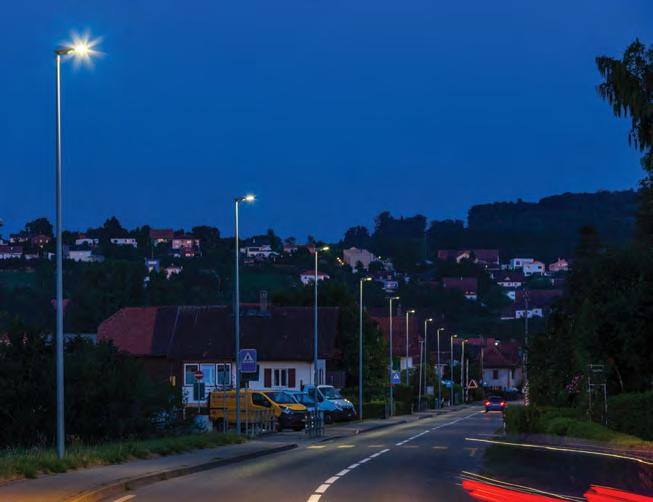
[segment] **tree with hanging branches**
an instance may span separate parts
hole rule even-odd
[[[631,119],[631,128],[628,135],[629,143],[644,153],[641,162],[646,174],[645,178],[641,181],[640,203],[637,232],[639,240],[648,245],[653,245],[653,44],[648,48],[637,38],[625,51],[622,59],[617,59],[607,56],[596,57],[597,67],[604,80],[597,88],[601,97],[612,105],[613,113],[618,117],[627,117]]]

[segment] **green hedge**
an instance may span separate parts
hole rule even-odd
[[[597,423],[588,421],[582,410],[571,408],[537,408],[533,406],[511,406],[506,408],[504,418],[507,432],[512,434],[527,433],[538,433],[611,442],[617,444],[627,446],[640,444],[641,440],[634,436],[614,431]]]
[[[386,405],[384,401],[373,401],[375,402],[363,403],[363,418],[366,419],[381,418],[385,418],[385,407]]]
[[[608,426],[617,431],[637,436],[647,440],[653,440],[653,391],[641,393],[633,393],[621,394],[608,399]]]

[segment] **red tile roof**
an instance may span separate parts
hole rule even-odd
[[[157,307],[128,307],[120,310],[103,322],[98,328],[97,337],[98,341],[111,339],[118,348],[137,356],[150,355],[166,355],[152,353]]]
[[[456,289],[461,291],[466,294],[476,294],[478,290],[478,282],[477,278],[473,277],[445,277],[442,279],[443,283],[443,287],[446,289]]]

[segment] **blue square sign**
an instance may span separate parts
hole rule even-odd
[[[241,349],[239,353],[240,369],[241,373],[256,373],[257,361],[257,353],[256,349]]]
[[[391,383],[394,384],[400,384],[401,382],[401,376],[399,371],[392,371],[391,376]]]

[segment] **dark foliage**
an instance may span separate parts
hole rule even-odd
[[[76,341],[68,345],[65,355],[65,419],[68,438],[88,442],[146,436],[154,433],[162,416],[174,417],[180,403],[180,395],[166,382],[153,382],[143,369],[140,363],[109,344],[92,345],[87,342]],[[54,348],[47,338],[14,325],[8,334],[6,342],[0,345],[0,423],[0,447],[48,445],[53,444],[55,425],[55,386]]]

